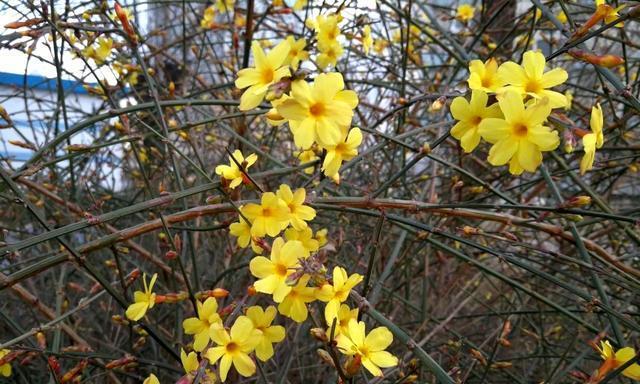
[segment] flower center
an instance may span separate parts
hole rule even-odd
[[[483,77],[481,81],[481,85],[484,87],[490,87],[492,83],[491,78],[487,77]]]
[[[520,123],[516,123],[518,124],[514,124],[512,129],[515,136],[519,138],[526,137],[528,132],[528,128],[526,124]]]
[[[296,50],[291,50],[290,52],[290,56],[292,57],[296,57],[298,55],[298,51]]]
[[[477,115],[471,118],[471,123],[473,126],[477,126],[481,123],[482,119],[482,117]]]
[[[263,83],[271,83],[273,80],[275,76],[275,72],[271,68],[267,68],[263,70],[261,74]]]
[[[536,80],[529,80],[526,85],[525,87],[525,91],[527,92],[534,93],[539,93],[542,89],[542,87],[540,83]]]
[[[323,115],[325,111],[325,107],[324,104],[320,103],[316,103],[312,105],[309,110],[311,115],[315,117],[318,117]]]
[[[226,351],[229,353],[233,353],[239,350],[239,346],[238,344],[234,342],[231,342],[226,345]]]
[[[342,154],[346,152],[348,148],[347,147],[345,143],[339,143],[335,148],[335,152],[338,154]]]
[[[263,208],[262,211],[262,216],[267,217],[268,217],[272,216],[272,212],[270,208]]]
[[[286,266],[281,264],[276,264],[275,267],[275,271],[278,276],[286,276],[288,270]]]

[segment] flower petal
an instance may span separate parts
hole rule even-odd
[[[567,72],[561,68],[555,68],[543,74],[540,84],[541,84],[542,88],[550,88],[559,85],[563,83],[567,80],[568,76]]]
[[[385,327],[377,327],[370,332],[366,337],[364,342],[370,351],[376,352],[385,350],[393,341],[393,334]]]
[[[527,140],[520,140],[518,148],[518,161],[520,165],[525,170],[529,172],[534,172],[541,163],[542,161],[542,156],[541,152],[536,145],[531,142]]]
[[[255,256],[250,262],[250,270],[253,276],[260,278],[263,278],[271,275],[275,272],[275,268],[273,262],[265,257],[261,256]]]
[[[385,368],[396,366],[398,363],[398,358],[394,356],[390,353],[386,351],[378,351],[374,352],[371,352],[368,357],[375,364],[380,367]]]
[[[505,120],[496,118],[486,118],[488,119],[483,119],[478,128],[478,132],[482,137],[490,143],[495,143],[506,138],[510,137],[510,126]]]
[[[499,141],[492,146],[489,153],[488,160],[490,164],[497,166],[503,165],[507,163],[516,152],[518,149],[518,142],[510,137],[504,139]]]
[[[530,79],[541,79],[543,75],[544,70],[546,61],[544,56],[541,52],[535,51],[528,51],[524,53],[522,66]]]
[[[457,120],[464,121],[468,120],[472,117],[469,104],[465,98],[461,96],[454,98],[450,106],[451,115]]]

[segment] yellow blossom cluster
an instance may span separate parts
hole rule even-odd
[[[82,55],[87,58],[92,58],[98,64],[104,63],[106,59],[110,56],[113,48],[113,39],[106,37],[101,37],[96,40],[95,44],[89,45],[82,50]]]
[[[302,187],[293,191],[287,184],[282,184],[276,192],[262,192],[260,204],[250,203],[240,207],[240,214],[250,220],[250,225],[243,224],[243,218],[231,226],[230,232],[238,236],[238,244],[246,247],[252,238],[268,235],[275,238],[270,247],[263,244],[259,247],[269,248],[269,256],[255,255],[249,263],[250,273],[257,279],[252,286],[253,292],[269,295],[275,305],[248,307],[228,325],[230,312],[219,309],[216,297],[208,297],[203,301],[197,300],[195,316],[187,318],[182,323],[184,333],[194,338],[188,354],[183,348],[180,355],[186,378],[192,381],[202,369],[201,380],[206,383],[215,383],[218,377],[224,383],[232,367],[241,376],[248,377],[255,374],[257,367],[252,355],[261,361],[267,361],[274,356],[274,345],[286,339],[285,326],[273,324],[278,313],[298,323],[306,321],[309,316],[308,306],[315,302],[324,303],[324,316],[326,331],[321,331],[327,344],[347,357],[345,364],[359,369],[361,365],[374,376],[383,376],[382,368],[397,366],[398,358],[386,351],[393,341],[393,334],[385,327],[378,327],[367,333],[365,323],[358,320],[358,309],[349,307],[347,303],[351,290],[363,281],[363,276],[357,273],[350,274],[342,266],[334,266],[331,274],[327,274],[327,269],[318,253],[327,242],[327,230],[321,230],[314,235],[308,223],[315,217],[315,210],[305,203],[306,192]],[[156,302],[169,302],[169,295],[158,296],[152,291],[158,276],[154,274],[150,282],[143,276],[144,291],[134,292],[134,301],[125,312],[128,319],[135,321],[141,320]],[[144,381],[148,383],[159,383],[158,378],[152,374]],[[233,181],[239,177],[235,174],[228,177]],[[334,341],[329,342],[327,335],[331,335]],[[241,159],[242,153],[234,153]],[[284,229],[284,237],[279,236]]]
[[[208,6],[204,11],[203,16],[200,22],[201,28],[206,29],[215,29],[218,25],[216,22],[216,13],[221,14],[232,12],[235,4],[235,0],[216,0],[215,4]]]
[[[339,351],[348,356],[358,356],[363,366],[374,375],[382,375],[381,368],[397,365],[397,358],[385,351],[393,339],[392,334],[384,327],[374,329],[369,335],[365,335],[364,322],[357,322],[358,310],[352,309],[346,304],[351,290],[363,280],[363,276],[356,273],[350,275],[344,267],[335,266],[330,276],[317,254],[327,242],[325,229],[314,234],[308,223],[315,218],[315,209],[305,204],[306,192],[302,187],[293,191],[287,184],[282,184],[276,192],[263,192],[259,203],[249,203],[241,206],[239,220],[230,226],[230,233],[238,237],[238,245],[245,248],[251,242],[256,254],[249,263],[249,271],[257,279],[252,286],[255,292],[269,295],[278,308],[270,306],[255,318],[265,319],[266,324],[258,325],[254,322],[253,328],[239,317],[228,334],[221,325],[221,320],[216,311],[215,299],[211,298],[199,307],[198,317],[185,320],[185,333],[194,335],[194,351],[203,351],[210,340],[219,346],[206,350],[205,355],[211,363],[220,360],[220,370],[223,380],[231,364],[242,376],[252,375],[256,368],[246,356],[255,349],[258,359],[265,361],[273,355],[273,344],[284,339],[284,332],[274,331],[267,337],[264,329],[270,325],[277,312],[299,323],[306,321],[309,316],[308,306],[315,301],[324,302],[324,317],[327,329],[326,333],[335,336]],[[264,243],[263,236],[275,237],[269,248]],[[269,250],[269,256],[261,256],[263,247]],[[226,346],[233,342],[232,353]],[[253,330],[261,328],[262,336]],[[261,312],[260,306],[250,311]],[[256,340],[262,340],[262,344],[256,344]],[[248,310],[247,317],[252,317]],[[239,324],[240,320],[247,324]]]
[[[302,151],[301,161],[310,161],[318,158],[317,154],[326,151],[321,168],[325,175],[339,183],[339,169],[343,162],[350,160],[358,154],[357,148],[362,143],[362,133],[359,128],[350,128],[355,109],[359,102],[357,94],[351,90],[346,90],[342,75],[337,72],[319,73],[311,83],[303,79],[292,79],[291,75],[310,54],[304,50],[306,44],[304,39],[296,39],[290,35],[265,54],[259,43],[254,42],[252,46],[254,66],[240,70],[234,85],[241,89],[246,89],[242,94],[239,108],[244,111],[256,108],[265,98],[271,102],[272,108],[265,116],[270,125],[278,126],[287,123],[293,135],[294,142]],[[337,38],[340,34],[337,15],[324,16],[320,15],[315,22],[320,53],[323,46],[339,44]],[[367,51],[372,43],[370,32],[362,39]]]
[[[342,35],[339,24],[342,18],[339,14],[333,14],[329,15],[320,15],[314,20],[307,20],[306,25],[311,29],[315,30],[319,54],[317,58],[317,64],[321,69],[325,69],[330,66],[335,67],[339,58],[343,55],[344,51],[340,39]]]
[[[534,173],[542,161],[542,152],[551,151],[557,148],[560,142],[558,132],[549,127],[547,121],[554,108],[566,108],[570,102],[566,95],[550,89],[567,81],[567,72],[561,68],[555,68],[546,72],[546,62],[542,53],[535,51],[527,51],[523,56],[522,65],[509,61],[500,65],[492,58],[483,63],[479,60],[470,61],[468,84],[471,91],[471,97],[469,101],[463,97],[456,97],[451,104],[451,114],[457,122],[451,130],[451,135],[460,141],[462,147],[465,152],[472,152],[483,139],[491,144],[488,159],[489,163],[496,166],[509,164],[509,171],[515,175],[519,175],[525,171]],[[584,140],[585,156],[581,165],[582,172],[591,168],[596,147],[602,147],[602,115],[599,107],[594,109],[591,123],[593,134],[586,135]]]

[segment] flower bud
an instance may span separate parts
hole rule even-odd
[[[334,362],[330,355],[326,350],[322,349],[317,349],[317,351],[316,351],[321,360],[333,367],[335,367]]]
[[[345,363],[344,368],[345,373],[348,377],[352,377],[356,375],[359,371],[362,365],[361,357],[358,353],[357,355],[350,356]]]
[[[59,375],[60,371],[60,365],[56,357],[54,356],[49,356],[48,359],[47,358],[49,366],[53,372],[56,376]]]
[[[206,203],[206,204],[210,205],[219,204],[222,200],[221,196],[217,195],[213,195],[215,196],[208,196],[205,201]],[[222,179],[223,183],[226,179]]]
[[[589,196],[581,195],[579,196],[575,196],[571,198],[565,202],[564,207],[577,207],[589,205],[591,202],[591,197]]]
[[[136,358],[135,357],[130,355],[127,355],[117,360],[113,360],[105,365],[105,369],[112,369],[120,367],[126,365],[130,363],[135,362]]]
[[[73,381],[84,369],[88,364],[88,360],[82,360],[75,366],[70,370],[68,371],[61,377],[60,382],[62,384]]]
[[[121,325],[128,325],[129,323],[129,321],[122,316],[120,315],[114,315],[111,317],[111,321],[116,324]]]
[[[328,338],[326,333],[324,329],[320,328],[310,328],[310,333],[315,339],[324,343],[328,342]]]
[[[576,146],[577,142],[576,136],[574,135],[572,131],[567,129],[563,132],[564,148],[565,152],[569,154],[573,152]]]
[[[177,252],[173,251],[174,250],[170,250],[165,253],[165,259],[170,260],[174,260],[177,256]]]
[[[35,336],[39,347],[42,349],[46,349],[47,343],[45,334],[42,332],[37,332]]]
[[[443,95],[442,97],[440,97],[433,102],[428,109],[429,112],[436,112],[441,110],[445,104],[446,99]]]
[[[598,55],[590,54],[582,50],[574,49],[568,50],[568,54],[575,58],[595,65],[604,67],[609,68],[614,67],[620,65],[624,63],[624,59],[619,56],[609,54],[603,55]]]
[[[504,361],[502,362],[496,362],[492,364],[491,363],[491,368],[494,369],[504,369],[511,368],[513,365],[513,363]]]

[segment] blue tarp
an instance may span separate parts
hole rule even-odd
[[[54,92],[57,90],[57,80],[54,78],[47,78],[43,76],[33,75],[26,75],[26,84],[29,89],[36,89]],[[0,85],[6,85],[10,86],[23,87],[25,83],[25,74],[17,74],[4,72],[0,72]],[[63,90],[67,93],[88,94],[80,82],[73,80],[64,80],[63,78],[62,83]],[[90,86],[94,86],[94,84],[89,84]]]

